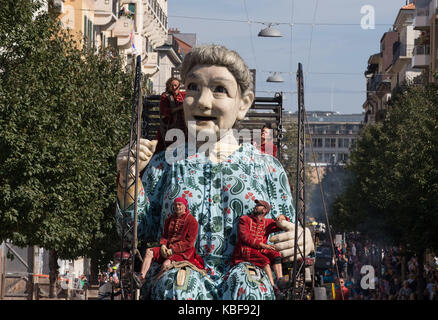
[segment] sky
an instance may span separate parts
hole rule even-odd
[[[184,33],[196,33],[199,44],[220,44],[238,52],[246,62],[249,68],[257,70],[256,83],[256,96],[273,97],[276,92],[284,92],[284,110],[293,112],[297,111],[297,90],[296,75],[298,63],[302,63],[304,73],[305,107],[306,111],[334,111],[342,114],[363,113],[362,107],[366,97],[366,81],[364,75],[370,55],[380,52],[380,40],[384,33],[390,30],[401,7],[406,4],[406,0],[173,0],[168,0],[168,16],[169,28],[177,28]],[[258,37],[258,32],[270,23],[281,32],[282,37],[277,38]],[[284,79],[284,83],[270,83],[265,81],[273,72],[277,72]]]

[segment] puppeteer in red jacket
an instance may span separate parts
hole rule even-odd
[[[165,220],[164,227],[159,247],[153,247],[146,250],[146,254],[142,265],[141,274],[134,277],[137,283],[143,282],[150,267],[152,260],[161,264],[163,269],[173,261],[187,261],[191,263],[196,267],[200,269],[204,269],[204,261],[197,253],[194,247],[198,232],[198,223],[188,209],[188,203],[185,198],[179,197],[174,200],[174,208],[175,213],[171,215]]]
[[[169,145],[173,143],[172,141],[165,141],[166,132],[172,129],[181,129],[186,135],[187,131],[184,117],[183,104],[186,92],[180,90],[180,81],[176,78],[169,78],[166,83],[166,91],[162,93],[160,101],[160,126],[157,131],[156,136],[158,143],[156,149],[157,153],[166,149]]]
[[[179,216],[176,213],[170,216],[165,220],[163,232],[160,242],[160,247],[153,248],[154,252],[154,257],[158,257],[158,262],[162,261],[163,257],[159,258],[159,254],[160,250],[163,245],[172,251],[172,253],[167,259],[174,261],[187,261],[202,269],[204,265],[203,259],[198,255],[194,246],[198,232],[198,223],[194,217],[191,214],[187,207],[187,199],[181,197],[174,200],[174,204],[181,203],[185,206],[185,212]]]
[[[232,266],[242,262],[248,262],[265,270],[272,285],[274,285],[270,265],[273,265],[277,279],[282,278],[281,259],[281,255],[274,246],[267,244],[268,238],[271,233],[282,231],[277,226],[276,221],[290,220],[283,215],[278,216],[277,219],[266,219],[264,216],[270,211],[270,205],[266,201],[260,200],[255,200],[256,205],[252,214],[240,217],[238,229],[238,238],[237,243],[234,249],[231,265]]]

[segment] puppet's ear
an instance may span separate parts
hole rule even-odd
[[[251,106],[254,100],[254,93],[250,90],[249,90],[241,97],[240,102],[239,109],[237,115],[237,120],[243,120],[247,112]]]

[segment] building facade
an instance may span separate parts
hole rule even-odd
[[[326,112],[310,111],[306,113],[311,138],[305,146],[305,162],[313,166],[316,162],[318,165],[341,164],[348,162],[351,149],[355,144],[359,135],[359,132],[363,125],[364,114],[340,114],[333,112]]]
[[[420,30],[417,21],[417,14],[424,14],[416,6],[418,1],[413,1],[400,8],[392,29],[384,34],[381,39],[380,52],[370,56],[368,63],[367,70],[365,71],[367,94],[363,107],[365,114],[364,123],[373,123],[383,121],[386,115],[392,95],[400,89],[404,84],[423,83],[426,77],[427,79],[428,59],[423,53],[429,52],[428,46],[422,45],[427,37],[425,32]]]
[[[117,49],[119,53],[123,56],[128,67],[133,65],[135,56],[140,55],[142,63],[142,72],[150,88],[154,88],[153,77],[160,71],[159,62],[159,53],[155,49],[166,43],[168,36],[167,0],[52,0],[48,9],[59,14],[59,18],[65,28],[70,30],[77,40],[82,40],[83,45],[97,50],[110,46]]]

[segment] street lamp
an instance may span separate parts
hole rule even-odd
[[[280,31],[272,27],[272,23],[269,23],[268,27],[261,30],[258,34],[259,37],[282,37]]]
[[[283,78],[276,72],[274,72],[274,74],[268,77],[266,81],[269,82],[274,82],[279,83],[284,82]]]

